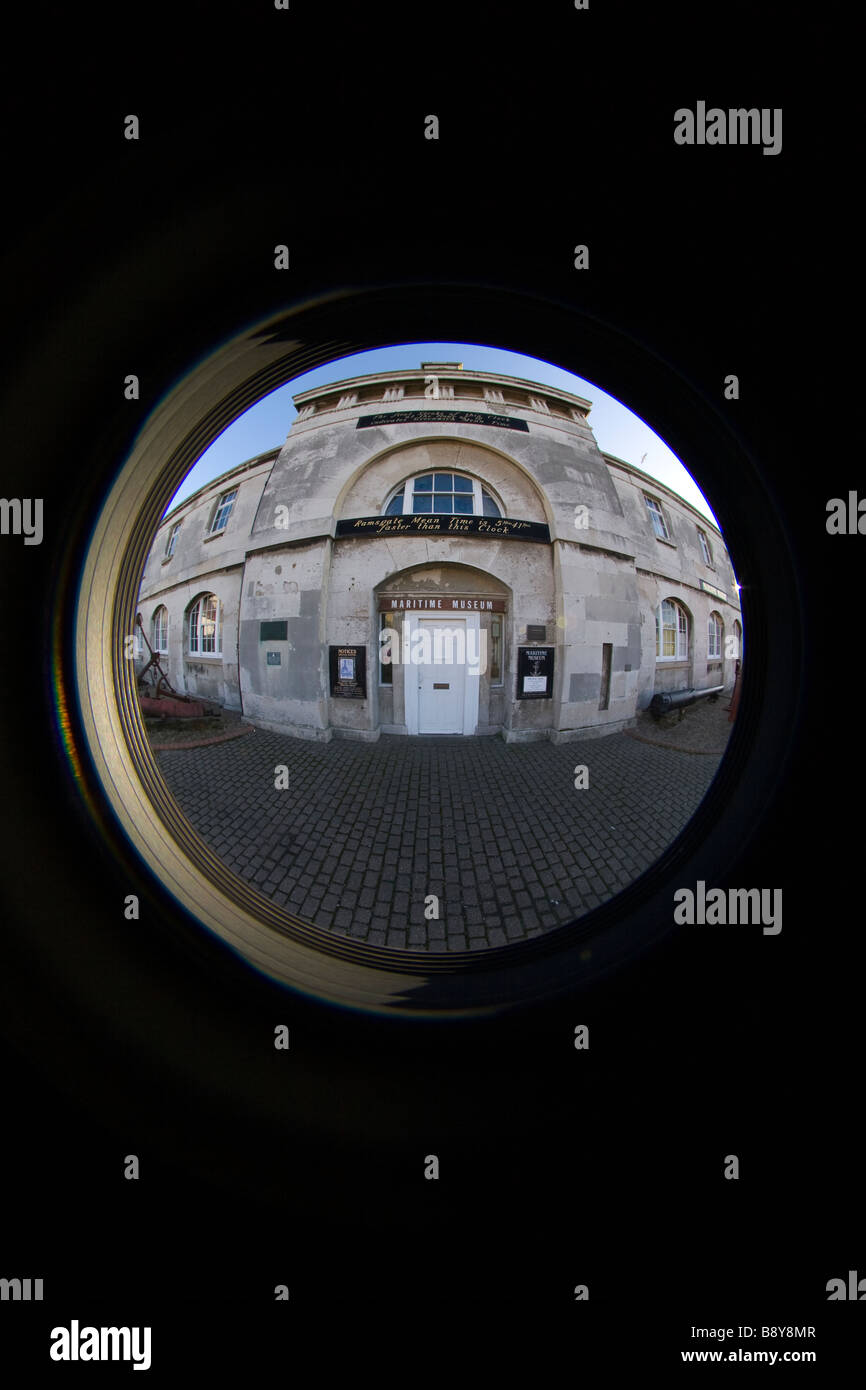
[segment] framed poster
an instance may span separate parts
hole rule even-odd
[[[329,652],[330,692],[332,697],[359,699],[366,699],[366,646],[338,646],[330,645]]]
[[[551,646],[518,647],[517,689],[516,699],[545,699],[552,698],[552,688],[555,648]]]

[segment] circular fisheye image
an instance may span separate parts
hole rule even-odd
[[[476,344],[422,343],[355,354],[296,378],[249,409],[199,458],[156,527],[134,602],[133,679],[150,752],[166,789],[211,856],[244,886],[244,903],[324,950],[350,944],[379,968],[400,970],[510,948],[574,923],[633,884],[683,831],[710,787],[725,753],[739,699],[743,630],[737,581],[721,532],[690,474],[648,426],[598,387],[548,363]]]

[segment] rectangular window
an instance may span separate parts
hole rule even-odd
[[[397,624],[397,615],[390,612],[380,613],[379,685],[393,686],[393,662],[399,655],[397,645],[400,639],[400,629]]]
[[[702,530],[698,529],[698,535],[704,561],[707,566],[712,566],[712,555],[706,535]]]
[[[221,495],[211,527],[212,534],[224,529],[232,512],[237,493],[236,489]]]
[[[492,617],[490,625],[490,685],[503,685],[503,620],[498,617]]]
[[[166,558],[171,558],[174,554],[180,529],[181,529],[182,522],[178,522],[173,525],[169,534],[165,552]]]
[[[607,710],[609,706],[612,659],[612,643],[604,643],[602,647],[602,663],[599,704],[599,710]]]
[[[646,504],[652,523],[655,535],[660,538],[668,540],[670,538],[664,515],[660,504],[656,499],[644,494]]]

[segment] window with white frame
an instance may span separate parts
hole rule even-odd
[[[419,476],[407,481],[389,497],[383,515],[407,515],[423,513],[502,517],[501,507],[479,480],[462,474],[437,472]]]
[[[708,659],[720,659],[722,654],[723,623],[719,614],[711,612],[708,619]]]
[[[211,534],[224,530],[232,512],[237,495],[237,488],[221,495],[219,499],[210,530]]]
[[[704,531],[698,528],[698,535],[704,562],[707,566],[712,566],[712,554],[707,537]]]
[[[221,607],[216,595],[208,594],[200,597],[190,610],[189,629],[189,651],[191,655],[209,655],[213,656],[221,654]]]
[[[659,538],[669,540],[670,536],[663,511],[659,500],[644,493],[644,499],[648,510],[655,534]]]
[[[689,636],[688,615],[681,605],[671,600],[664,600],[656,611],[656,660],[688,660]]]
[[[177,542],[182,522],[176,522],[172,527],[169,533],[166,546],[165,553],[165,558],[171,558],[175,552]]]
[[[154,612],[151,623],[151,646],[154,651],[160,653],[168,653],[168,611],[164,605],[160,605]]]
[[[503,676],[503,638],[504,620],[501,615],[494,615],[490,621],[490,647],[489,678],[491,686],[500,686],[504,683]]]
[[[391,612],[380,613],[379,685],[393,686],[393,665],[400,658],[399,646],[401,638],[401,630],[398,620],[398,615]]]

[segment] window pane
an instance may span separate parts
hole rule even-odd
[[[227,523],[233,507],[233,504],[237,494],[235,490],[225,495],[220,501],[214,519],[212,530],[216,531],[224,528]]]
[[[384,613],[380,615],[380,634],[388,633],[383,641],[380,635],[379,670],[380,684],[393,684],[393,663],[397,647],[399,636],[395,628],[393,614]]]
[[[501,619],[492,619],[490,629],[490,680],[492,684],[500,684],[502,677],[502,646]]]
[[[471,479],[454,475],[454,492],[467,492],[471,493],[473,490],[473,484]]]
[[[395,515],[402,514],[404,499],[404,491],[402,488],[391,500],[386,508],[385,515]]]
[[[482,504],[483,515],[489,517],[500,517],[501,513],[499,508],[491,496],[486,491],[482,490]]]
[[[445,495],[435,495],[433,500],[434,502],[434,512],[439,513],[451,513],[453,510],[453,500],[450,493]]]
[[[461,514],[472,514],[473,510],[473,498],[470,496],[454,496],[454,512]]]
[[[426,476],[415,479],[414,486],[414,491],[432,491],[433,480],[432,475],[426,475]]]
[[[414,512],[419,513],[429,513],[432,509],[432,496],[419,496],[417,491],[414,496],[413,505]]]
[[[453,491],[453,474],[442,474],[436,473],[434,486],[436,492],[449,492]]]

